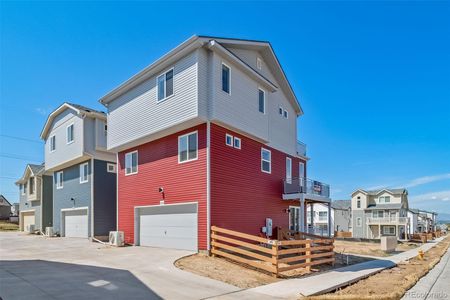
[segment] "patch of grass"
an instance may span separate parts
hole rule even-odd
[[[18,231],[19,229],[19,225],[15,223],[13,223],[6,221],[0,221],[0,231]]]

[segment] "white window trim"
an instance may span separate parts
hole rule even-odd
[[[286,182],[290,184],[291,182],[292,184],[292,159],[290,157],[286,157]],[[288,176],[288,170],[287,165],[288,165],[287,163],[289,160],[290,164],[289,175],[291,176]]]
[[[299,178],[304,178],[305,176],[305,163],[300,161],[299,163]],[[300,172],[301,170],[304,172]],[[302,173],[304,174],[301,174]]]
[[[284,109],[283,110],[283,118],[287,119],[289,118],[288,114],[289,115],[288,111]]]
[[[271,161],[272,157],[271,154],[271,150],[269,150],[265,148],[261,148],[261,171],[265,173],[271,174]],[[263,153],[264,151],[268,151],[270,154],[270,160],[267,160],[263,159]],[[269,171],[264,170],[263,167],[263,161],[269,162]]]
[[[56,137],[55,135],[51,135],[49,139],[50,139],[50,144],[49,146],[50,150],[49,152],[51,153],[56,151]],[[52,149],[52,139],[54,139],[54,144],[53,142],[54,148],[55,149]]]
[[[110,173],[114,173],[118,172],[116,170],[116,164],[111,163],[107,163],[107,172]],[[111,172],[110,168],[112,165],[113,169]]]
[[[236,149],[241,149],[242,143],[241,139],[237,137],[234,137],[233,142],[233,147]],[[238,148],[235,144],[235,141],[239,141],[239,145]]]
[[[256,62],[257,69],[262,70],[262,59],[259,57],[257,57]]]
[[[157,103],[160,103],[174,96],[175,94],[175,79],[174,81],[175,76],[174,67],[172,67],[161,73],[157,76],[156,77],[156,97]],[[168,96],[166,96],[167,94],[167,88],[166,86],[167,82],[165,77],[164,79],[164,98],[160,100],[158,98],[159,91],[158,78],[164,75],[164,76],[169,72],[172,70],[173,71],[173,75],[172,79],[173,83],[173,90],[172,95]]]
[[[66,144],[68,145],[74,143],[74,138],[75,132],[74,123],[69,124],[66,128]],[[68,133],[68,128],[70,127],[73,126],[72,139],[71,141],[68,141],[69,136]]]
[[[356,217],[356,227],[362,227],[362,218],[358,217],[357,219]],[[358,225],[358,221],[359,219],[359,223]]]
[[[124,156],[125,162],[124,160],[125,169],[124,167],[125,176],[128,176],[133,175],[138,173],[138,164],[139,166],[138,159],[138,150],[136,150],[129,152],[125,153],[125,158]],[[133,167],[131,164],[131,169],[130,173],[127,173],[126,158],[129,155],[133,155],[131,154],[136,153],[136,171],[134,172],[132,171]],[[132,163],[132,158],[131,161]]]
[[[265,115],[266,113],[266,91],[260,87],[258,89],[258,112],[259,112]],[[264,95],[263,104],[263,112],[259,111],[259,92],[262,91]]]
[[[28,194],[30,195],[34,195],[36,191],[36,177],[32,177],[33,179],[33,193],[31,193],[30,185],[28,183]],[[30,178],[31,180],[31,177]],[[30,180],[29,181],[30,183]]]
[[[227,133],[226,132],[225,139],[225,144],[228,146],[233,147],[234,145],[234,143],[233,136]],[[231,144],[228,144],[228,143],[227,139],[230,138],[231,142]]]
[[[178,163],[181,164],[189,162],[198,160],[199,155],[198,150],[199,146],[198,141],[198,132],[197,130],[180,136],[178,136]],[[189,138],[187,139],[188,143],[187,148],[187,160],[183,161],[180,161],[180,141],[183,137],[191,135],[192,134],[196,134],[196,141],[197,147],[196,152],[196,158],[190,159],[189,158]]]
[[[56,189],[63,189],[64,186],[63,181],[64,181],[63,178],[64,178],[63,171],[60,171],[56,172]],[[60,181],[59,179],[59,174],[62,174],[61,179]],[[59,183],[61,184],[58,184]]]
[[[231,95],[231,67],[225,63],[223,61],[221,64],[221,70],[220,68],[221,74],[221,86],[222,84],[221,88],[221,91],[226,94]],[[223,88],[222,75],[223,69],[222,67],[223,65],[227,67],[229,70],[229,74],[228,78],[229,84],[229,92],[224,91]]]
[[[84,166],[87,165],[88,167],[88,172],[89,170],[89,165],[86,161],[86,163],[80,164],[79,169],[80,167],[80,184],[87,183],[89,180],[88,174],[84,174]],[[83,178],[82,174],[85,175],[86,175],[86,180],[83,180]]]

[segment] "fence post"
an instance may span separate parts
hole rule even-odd
[[[310,251],[311,245],[311,240],[307,240],[307,243],[305,244],[306,248],[306,253],[305,251],[306,256],[309,256],[311,255],[311,249]],[[306,259],[306,263],[308,264],[311,263],[311,258],[309,257]],[[306,270],[309,272],[311,271],[311,266],[309,265],[307,265]]]
[[[279,276],[278,271],[279,267],[278,258],[278,240],[274,240],[272,246],[272,265],[274,266],[275,270],[275,277],[277,277]]]
[[[210,256],[215,257],[216,255],[214,254],[214,250],[216,250],[216,248],[213,244],[215,243],[213,243],[214,241],[213,234],[215,233],[212,227],[211,230],[211,245]]]

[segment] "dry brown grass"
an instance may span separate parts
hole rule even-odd
[[[383,300],[400,299],[408,289],[415,285],[418,280],[425,275],[439,262],[442,256],[447,250],[450,244],[450,236],[440,243],[425,253],[425,257],[423,261],[415,257],[404,263],[398,264],[395,268],[387,269],[333,293],[317,296],[308,297],[305,299],[322,300],[327,300],[346,299],[350,300],[357,299],[372,299]]]
[[[384,257],[401,252],[403,252],[418,247],[418,244],[414,243],[399,243],[396,249],[395,253],[390,254],[385,252],[380,249],[380,243],[360,242],[340,240],[335,240],[334,244],[335,246],[335,252],[340,253],[349,253],[358,255],[368,255],[373,256]]]
[[[15,223],[13,223],[6,221],[0,221],[0,231],[18,231],[19,229],[19,225]]]

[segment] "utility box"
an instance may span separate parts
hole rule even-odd
[[[397,246],[397,237],[395,236],[382,236],[381,239],[381,250],[387,252],[394,252]]]

